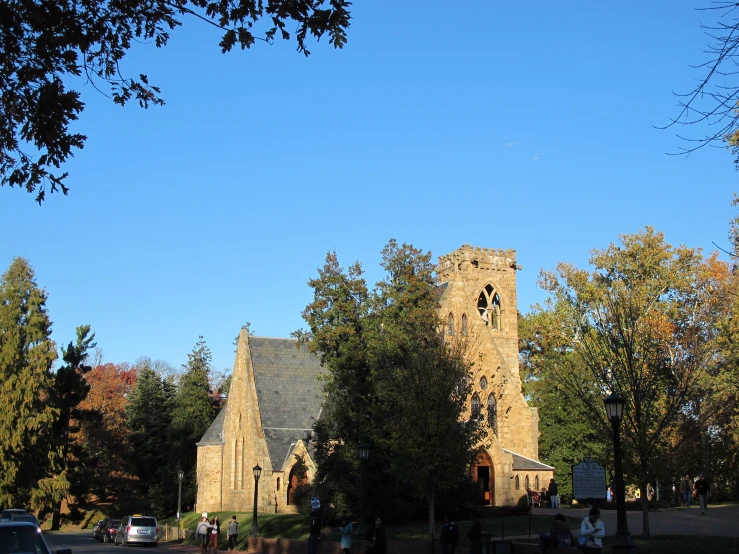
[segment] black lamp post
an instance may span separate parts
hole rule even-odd
[[[178,540],[181,538],[180,533],[181,511],[181,497],[182,481],[184,477],[184,473],[182,470],[178,470],[177,474],[178,480],[178,497],[177,518]]]
[[[612,551],[636,551],[636,546],[629,531],[626,515],[625,500],[625,488],[623,474],[620,438],[620,427],[624,405],[624,399],[614,391],[604,401],[608,418],[612,425],[614,449],[615,477],[615,492],[617,508],[617,525],[615,537],[612,546]]]
[[[362,537],[367,534],[366,533],[365,495],[366,463],[373,445],[369,442],[365,441],[358,444],[357,448],[360,462],[360,505],[359,522],[356,533],[357,536]]]
[[[259,536],[259,531],[257,519],[257,508],[258,488],[258,484],[262,469],[258,464],[253,468],[253,473],[255,482],[254,495],[253,514],[253,518],[251,527],[250,532],[250,536],[256,537]]]

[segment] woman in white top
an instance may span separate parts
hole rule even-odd
[[[588,518],[583,519],[581,526],[578,543],[578,548],[584,552],[601,553],[603,548],[602,539],[605,535],[605,530],[603,522],[599,518],[600,513],[598,507],[594,507],[590,510]]]

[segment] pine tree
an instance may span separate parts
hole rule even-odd
[[[49,449],[47,440],[57,419],[58,410],[49,403],[53,380],[50,368],[57,357],[55,343],[50,339],[51,324],[46,307],[47,294],[36,284],[34,272],[27,260],[16,257],[0,281],[0,403],[5,411],[5,417],[0,418],[0,506],[28,505],[33,490],[37,488],[39,480],[47,476],[59,453]]]
[[[126,416],[129,430],[130,456],[128,465],[132,474],[138,476],[140,492],[148,497],[149,489],[155,484],[158,470],[167,463],[171,455],[167,445],[167,436],[170,425],[174,390],[173,386],[155,370],[149,360],[143,360],[138,368],[136,383],[129,395],[126,410]]]

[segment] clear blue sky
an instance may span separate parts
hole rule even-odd
[[[88,135],[87,145],[66,168],[71,173],[69,197],[53,194],[41,208],[23,191],[0,188],[0,265],[5,269],[15,255],[29,258],[47,292],[56,341],[70,341],[78,324],[91,323],[108,362],[133,361],[143,354],[179,366],[202,334],[212,349],[216,369],[233,367],[233,339],[246,320],[258,335],[284,337],[303,324],[300,314],[312,295],[306,283],[332,248],[344,263],[362,260],[370,283],[379,279],[379,251],[391,236],[442,255],[464,244],[517,250],[520,311],[546,297],[536,286],[538,271],[566,260],[584,266],[591,251],[649,224],[666,233],[668,242],[712,249],[711,240],[725,245],[737,175],[728,151],[705,149],[686,158],[666,156],[682,146],[674,131],[656,130],[678,112],[674,91],[687,91],[702,74],[689,66],[704,61],[706,40],[698,24],[714,16],[694,10],[707,2],[446,2],[357,0],[347,48],[338,51],[319,43],[308,60],[294,51],[294,42],[220,54],[218,32],[192,19],[174,33],[168,48],[138,47],[122,65],[131,74],[146,73],[168,99],[164,108],[119,107],[80,82],[87,107],[77,128]],[[680,129],[697,137],[706,129]]]

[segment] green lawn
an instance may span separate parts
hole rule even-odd
[[[258,518],[261,536],[269,538],[283,538],[307,540],[309,531],[309,519],[299,514],[260,514]],[[488,518],[484,519],[484,531],[499,537],[503,529],[506,537],[517,535],[527,535],[529,530],[529,519],[527,515],[492,519]],[[388,540],[412,540],[425,541],[429,539],[427,522],[418,521],[397,525],[385,524]],[[252,513],[215,512],[207,514],[210,519],[217,514],[221,522],[221,541],[225,546],[226,526],[232,516],[236,514],[240,529],[239,544],[245,546],[252,519]],[[540,532],[548,532],[553,517],[548,515],[531,515],[531,535],[536,538]],[[200,519],[200,513],[184,513],[183,518],[183,528],[194,530]],[[323,529],[329,540],[336,541],[340,540],[340,533],[337,527],[327,527]],[[471,525],[471,521],[460,521],[460,542],[466,545],[466,535]],[[576,529],[580,524],[580,518],[567,518],[571,529]],[[175,526],[174,518],[167,518],[159,523]],[[437,522],[435,529],[435,538],[438,539],[441,529],[441,522]],[[194,543],[197,539],[193,536],[187,542]]]

